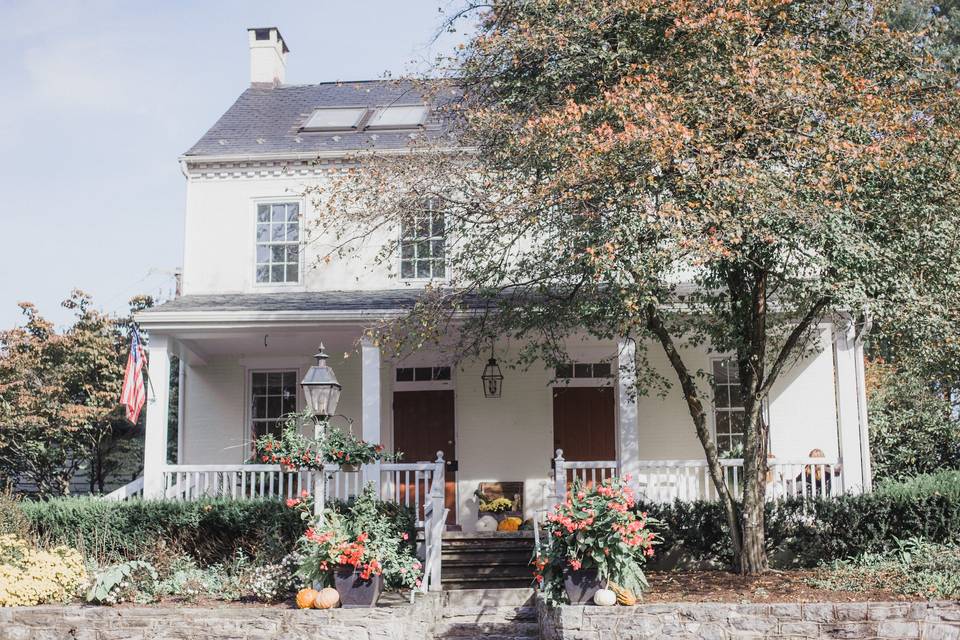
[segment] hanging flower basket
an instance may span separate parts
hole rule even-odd
[[[345,464],[340,464],[339,468],[341,472],[348,473],[354,473],[360,470],[361,465],[357,464],[347,463],[343,463]]]

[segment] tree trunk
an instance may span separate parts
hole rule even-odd
[[[710,435],[705,412],[694,381],[675,346],[672,338],[663,323],[655,306],[648,305],[648,327],[658,339],[679,379],[696,432],[705,453],[711,479],[724,507],[725,516],[730,532],[732,549],[735,563],[741,563],[742,552],[741,526],[737,516],[736,506],[727,486],[725,473],[720,463],[717,448]]]

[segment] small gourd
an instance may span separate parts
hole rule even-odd
[[[611,582],[608,586],[616,595],[617,603],[624,606],[632,606],[636,605],[638,600],[632,591]]]
[[[486,532],[497,531],[498,525],[496,518],[490,515],[484,515],[477,520],[475,528],[479,532]]]
[[[296,595],[296,603],[299,609],[308,609],[313,607],[315,599],[319,592],[311,588],[303,588]]]
[[[339,593],[333,588],[327,587],[318,592],[312,605],[317,609],[329,609],[334,607],[339,603],[340,599]]]
[[[522,521],[520,518],[514,517],[507,517],[498,524],[497,529],[498,531],[507,532],[514,532],[518,531]]]
[[[597,606],[614,606],[617,602],[617,597],[615,592],[610,589],[599,589],[595,594],[593,598],[594,602]]]

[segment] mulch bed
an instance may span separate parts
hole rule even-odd
[[[733,603],[806,602],[844,602],[922,600],[922,597],[912,597],[881,590],[847,591],[836,591],[810,586],[809,580],[819,574],[815,571],[792,570],[788,571],[772,571],[761,576],[746,576],[724,571],[687,571],[651,572],[646,573],[651,589],[644,594],[643,601],[648,603],[667,602],[718,602]]]

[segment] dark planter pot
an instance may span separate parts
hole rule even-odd
[[[604,586],[600,578],[596,568],[590,568],[575,570],[567,568],[564,571],[564,587],[567,595],[572,605],[590,604],[596,592]]]
[[[383,579],[381,575],[373,576],[367,580],[362,579],[358,570],[349,565],[337,567],[334,573],[334,585],[339,594],[342,607],[347,608],[368,608],[375,607],[381,593],[383,585]]]

